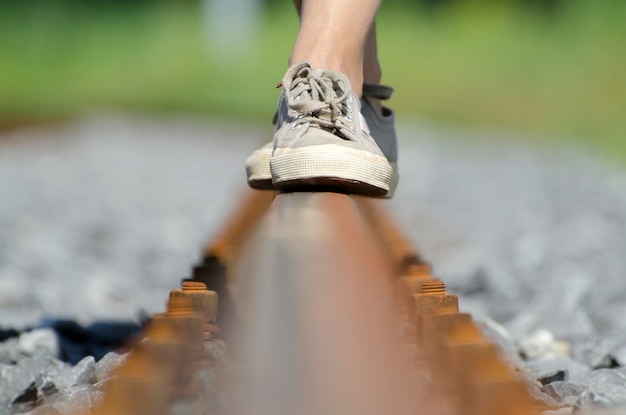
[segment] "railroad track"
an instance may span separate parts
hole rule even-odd
[[[107,384],[102,405],[95,410],[96,415],[167,414],[296,414],[530,415],[556,410],[532,399],[527,383],[474,323],[469,314],[459,312],[458,298],[446,292],[445,284],[437,278],[377,200],[332,193],[306,193],[278,194],[249,190],[213,242],[205,249],[203,262],[194,268],[193,275],[170,293],[166,312],[154,316],[142,336],[134,342],[129,357]]]

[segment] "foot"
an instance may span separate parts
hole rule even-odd
[[[391,183],[389,193],[384,197],[391,198],[394,194],[399,180],[398,167],[398,146],[395,125],[395,113],[389,108],[382,106],[382,111],[373,106],[370,99],[385,100],[389,99],[392,95],[393,89],[387,86],[370,84],[363,84],[363,97],[361,101],[361,112],[366,122],[372,136],[387,159],[393,170]]]
[[[338,72],[313,70],[308,64],[300,64],[290,68],[285,77],[277,115],[274,143],[270,143],[253,153],[246,161],[249,186],[259,189],[301,190],[326,188],[348,193],[372,196],[386,196],[393,192],[397,179],[397,145],[393,126],[394,116],[391,111],[381,114],[366,101],[360,102],[351,90],[347,78]],[[390,88],[382,87],[383,98],[380,87],[372,89],[365,86],[363,95],[386,99],[392,93]],[[371,123],[386,154],[382,152],[369,133],[365,119]],[[392,169],[387,159],[394,164]]]

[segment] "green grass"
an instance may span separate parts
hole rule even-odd
[[[401,115],[469,128],[514,129],[553,143],[566,139],[591,143],[602,151],[626,160],[626,24],[626,3],[620,0],[570,0],[568,9],[553,19],[509,7],[477,6],[480,2],[460,2],[461,6],[431,14],[383,6],[379,21],[379,41],[385,81],[397,87],[391,104]],[[291,9],[272,10],[261,17],[259,32],[244,52],[229,54],[211,52],[203,37],[195,3],[179,1],[126,9],[122,13],[112,8],[96,11],[56,2],[42,2],[36,7],[5,6],[0,12],[0,125],[77,116],[93,110],[110,109],[131,111],[188,112],[233,118],[270,119],[278,95],[273,86],[283,74],[297,28],[295,14]]]
[[[591,141],[605,151],[616,151],[626,157],[626,53],[623,41],[626,37],[626,9],[623,3],[614,3],[620,9],[610,12],[598,3],[610,4],[600,0],[594,7],[580,2],[558,19],[549,20],[513,9],[488,9],[466,8],[435,19],[416,19],[412,16],[383,20],[380,31],[383,35],[381,53],[386,69],[386,79],[401,79],[394,104],[403,110],[431,119],[463,125],[476,125],[523,130],[550,140],[561,139]],[[399,53],[399,48],[407,48],[408,53]]]
[[[186,5],[171,4],[166,7],[153,7],[146,9],[132,9],[122,13],[106,11],[98,15],[81,10],[66,14],[56,14],[54,7],[34,13],[31,9],[18,18],[0,24],[0,49],[3,63],[0,68],[0,116],[3,120],[38,118],[73,115],[94,109],[111,108],[153,111],[190,111],[237,116],[259,116],[270,113],[274,99],[272,85],[279,79],[286,48],[280,53],[277,48],[267,46],[271,53],[265,56],[259,48],[251,48],[252,53],[244,61],[225,61],[208,53],[195,10]],[[264,33],[263,44],[270,44],[272,33]],[[250,90],[248,97],[243,94],[244,90]]]

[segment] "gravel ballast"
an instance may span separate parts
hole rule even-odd
[[[401,130],[400,187],[389,208],[450,291],[460,295],[461,308],[471,313],[525,375],[537,381],[537,389],[550,401],[581,408],[626,404],[626,254],[626,172],[606,166],[583,151],[542,150],[504,143],[499,133],[479,137],[417,125],[404,125]],[[102,319],[140,322],[143,317],[163,310],[167,292],[188,274],[203,244],[215,233],[245,187],[243,163],[249,152],[269,139],[272,127],[245,126],[185,119],[163,120],[145,118],[95,117],[61,127],[26,130],[0,134],[0,329],[36,327],[47,318],[69,318],[86,325]],[[84,359],[75,367],[60,361],[53,332],[43,327],[0,344],[0,402],[6,410],[28,412],[32,403],[53,395],[58,412],[70,398],[98,400],[94,388],[109,372],[101,365],[116,365],[121,359],[109,354],[99,362]]]

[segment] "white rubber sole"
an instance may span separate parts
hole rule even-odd
[[[296,190],[309,187],[331,187],[352,194],[358,194],[368,196],[384,196],[388,194],[392,183],[393,170],[385,157],[370,152],[333,144],[319,145],[295,148],[286,148],[278,149],[270,159],[270,168],[274,187],[280,190]]]
[[[399,177],[398,166],[397,162],[389,162],[389,163],[392,168],[392,177],[391,182],[389,188],[389,192],[384,196],[382,197],[389,199],[393,197],[397,188],[399,181]]]
[[[253,188],[263,190],[274,190],[276,189],[272,181],[272,173],[270,167],[270,159],[272,155],[272,150],[263,148],[255,151],[246,159],[246,168],[248,184]],[[396,162],[388,162],[392,169],[391,181],[389,185],[389,190],[386,195],[381,196],[385,198],[392,198],[395,193],[399,181],[398,166]]]
[[[272,182],[272,174],[270,168],[270,158],[272,155],[272,149],[261,148],[253,152],[246,160],[246,169],[248,184],[253,188],[263,190],[270,190],[274,189]]]

